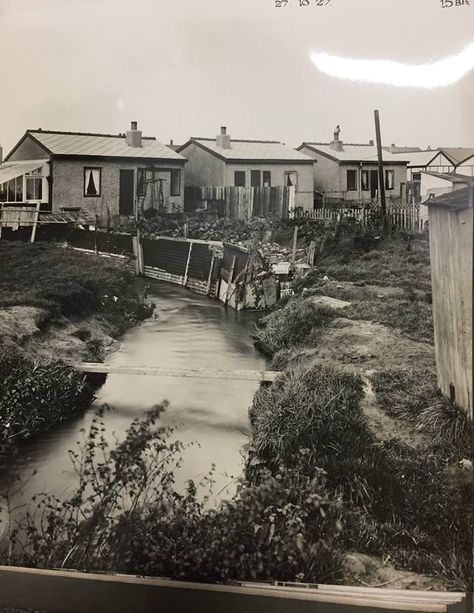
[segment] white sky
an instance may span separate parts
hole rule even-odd
[[[440,0],[333,0],[329,7],[297,7],[298,0],[288,0],[294,5],[276,9],[273,0],[0,0],[0,63],[2,82],[0,93],[0,141],[6,153],[28,128],[115,133],[127,130],[130,120],[137,120],[144,133],[166,142],[182,143],[190,136],[214,136],[224,124],[234,138],[275,138],[296,147],[303,140],[330,141],[336,123],[341,125],[341,139],[347,142],[365,142],[374,137],[373,108],[380,110],[384,144],[447,146],[474,146],[474,71],[453,85],[437,89],[400,88],[390,85],[339,80],[319,72],[308,56],[313,51],[360,59],[379,59],[416,64],[432,63],[459,52],[474,40],[474,4],[442,10]]]

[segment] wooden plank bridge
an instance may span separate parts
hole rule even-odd
[[[108,374],[119,375],[141,375],[163,377],[197,378],[204,379],[239,380],[266,382],[273,383],[282,372],[274,371],[240,370],[214,370],[170,368],[140,365],[113,365],[102,363],[83,362],[74,366],[78,371],[86,373]]]

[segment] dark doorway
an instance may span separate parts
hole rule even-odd
[[[378,170],[371,170],[370,173],[370,184],[371,198],[375,198],[378,192],[379,185],[378,184]]]
[[[134,211],[134,170],[124,170],[120,169],[120,180],[119,203],[119,215],[129,216],[133,215]]]

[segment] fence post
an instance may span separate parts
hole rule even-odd
[[[136,276],[144,275],[144,267],[143,252],[143,248],[140,242],[139,235],[137,232],[137,236],[132,236],[132,245],[133,251],[135,258],[135,272]]]
[[[229,273],[228,283],[226,292],[225,303],[227,305],[229,300],[230,290],[234,272],[236,260],[236,256],[233,256],[232,264]]]
[[[189,266],[190,262],[193,243],[191,240],[189,243],[189,248],[184,277],[183,282],[183,286],[186,286],[188,280],[188,276]]]
[[[207,282],[206,295],[210,295],[211,288],[212,284],[212,279],[213,271],[215,263],[215,255],[213,255],[211,259],[211,260],[208,277]]]
[[[32,228],[32,230],[30,238],[30,242],[34,244],[35,239],[36,231],[39,218],[40,207],[40,203],[39,202],[36,206],[35,216]]]

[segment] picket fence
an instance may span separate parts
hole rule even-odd
[[[314,209],[310,211],[304,211],[300,209],[296,209],[291,216],[297,219],[312,219],[332,222],[338,219],[350,219],[355,221],[366,227],[370,225],[376,225],[381,222],[381,211],[380,204],[376,202],[366,202],[328,201],[325,205]],[[420,214],[419,207],[415,205],[402,203],[398,201],[388,201],[386,207],[389,228],[393,230],[406,230],[420,232],[425,231],[425,221],[420,218]]]

